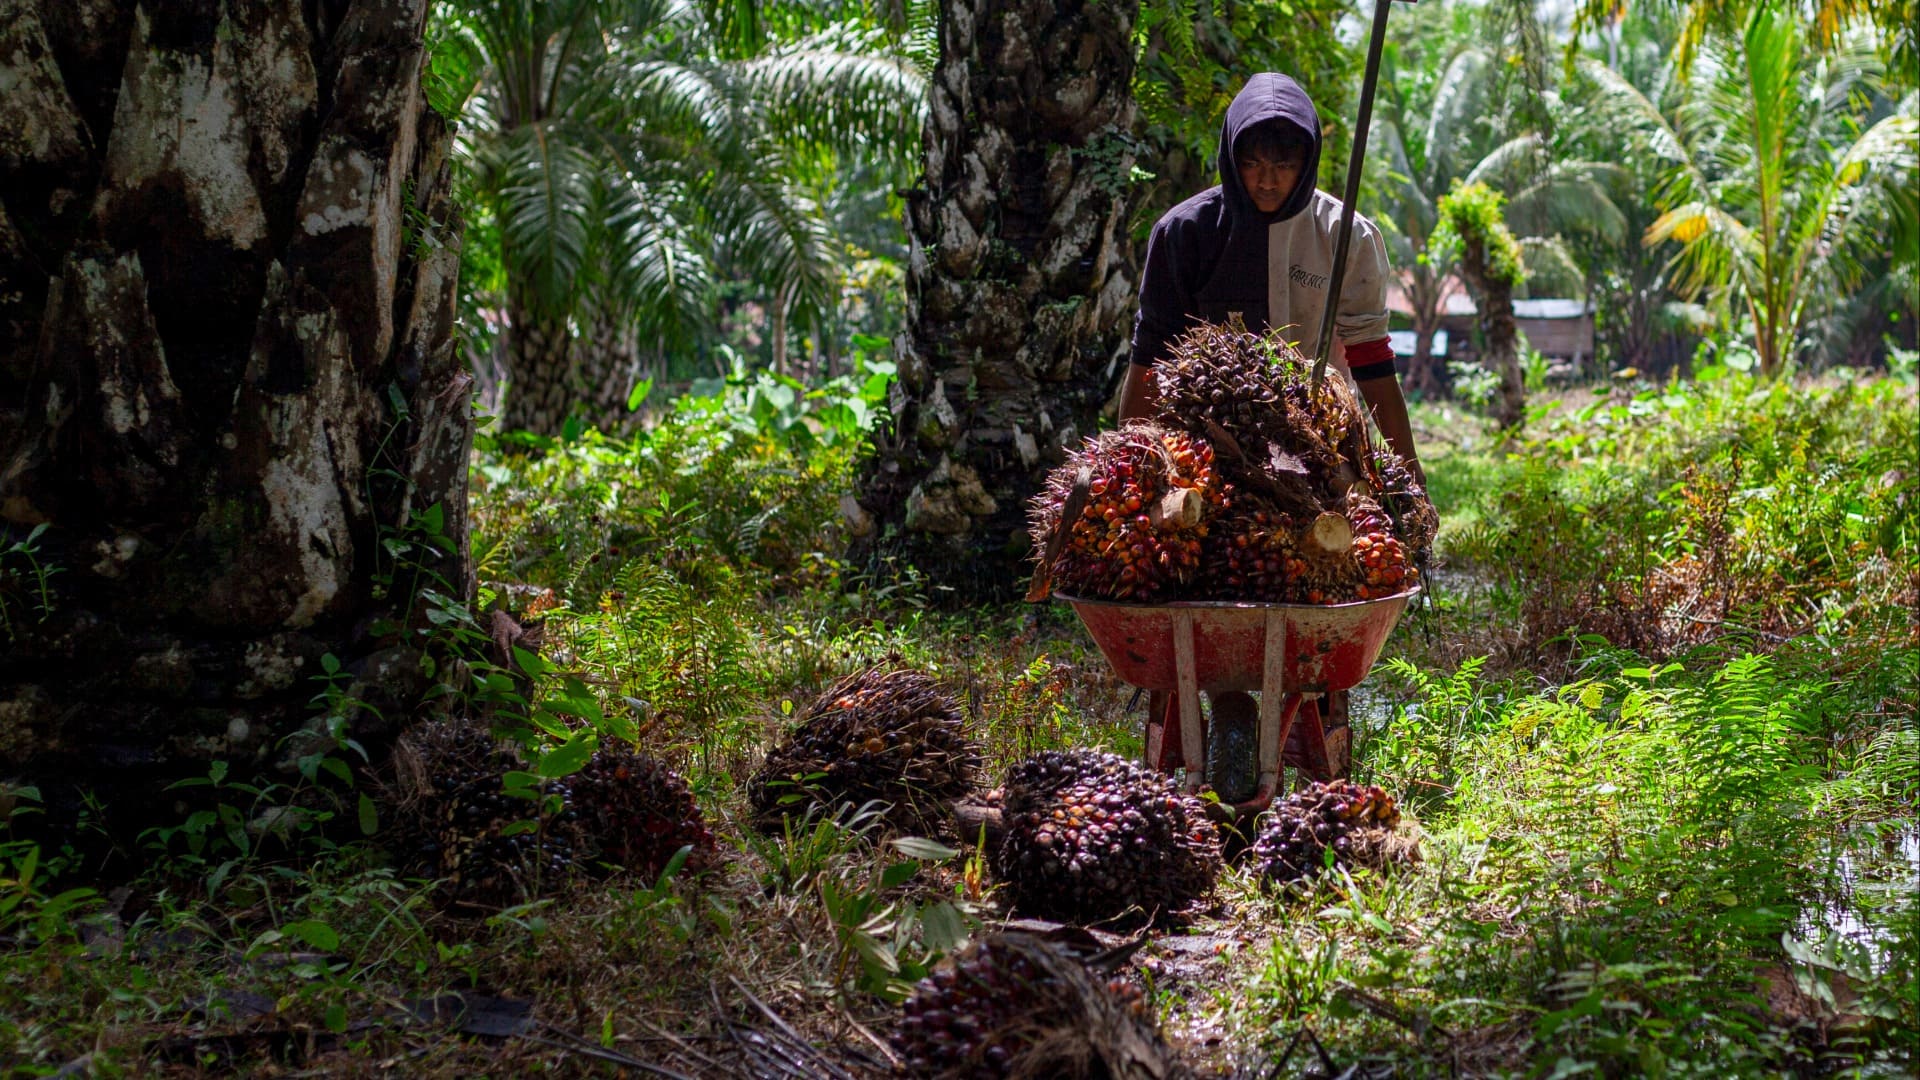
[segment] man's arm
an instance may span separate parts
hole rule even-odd
[[[1417,457],[1407,407],[1396,375],[1389,371],[1385,374],[1356,381],[1356,385],[1376,424],[1392,450],[1404,459],[1410,472],[1423,488],[1427,485],[1423,468]]]
[[[1398,382],[1388,331],[1387,287],[1391,274],[1381,233],[1371,222],[1356,218],[1353,259],[1348,268],[1349,278],[1342,293],[1334,352],[1340,363],[1349,371],[1376,424],[1391,449],[1407,462],[1408,468],[1424,488],[1426,482],[1413,439],[1407,407]]]
[[[1121,392],[1117,418],[1122,425],[1132,419],[1148,419],[1152,416],[1156,390],[1153,377],[1153,369],[1144,365],[1130,363]]]

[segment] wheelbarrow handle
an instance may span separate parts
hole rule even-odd
[[[1334,256],[1311,381],[1311,390],[1317,394],[1330,356],[1349,250],[1352,225],[1364,164],[1373,104],[1378,82],[1388,11],[1393,0],[1375,0],[1363,82]]]

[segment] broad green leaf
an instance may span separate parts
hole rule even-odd
[[[927,838],[911,836],[893,838],[891,844],[902,853],[912,858],[938,862],[951,859],[961,854],[960,850]]]

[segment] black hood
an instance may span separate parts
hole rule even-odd
[[[1223,121],[1219,157],[1222,188],[1234,220],[1267,225],[1290,218],[1306,207],[1314,194],[1322,143],[1321,129],[1316,109],[1307,93],[1289,75],[1267,72],[1253,75],[1229,106]],[[1301,181],[1285,203],[1275,213],[1263,214],[1257,210],[1239,178],[1233,147],[1239,136],[1258,123],[1276,119],[1297,129],[1310,146]]]

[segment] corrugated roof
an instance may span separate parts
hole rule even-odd
[[[1591,310],[1584,302],[1574,299],[1544,298],[1540,299],[1515,299],[1513,303],[1515,317],[1525,319],[1569,319],[1582,317]]]
[[[1403,357],[1413,357],[1417,342],[1415,331],[1409,330],[1395,330],[1389,332],[1390,345],[1395,355]],[[1447,353],[1449,341],[1449,332],[1445,329],[1439,329],[1435,332],[1430,349],[1430,355],[1435,358],[1443,358]]]

